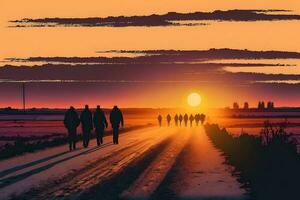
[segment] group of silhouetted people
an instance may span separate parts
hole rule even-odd
[[[200,121],[202,125],[203,124],[205,120],[206,116],[203,114],[197,114],[188,116],[188,114],[183,114],[185,115],[179,114],[179,115],[177,114],[174,116],[175,126],[177,126],[177,127],[182,125],[182,122],[184,122],[184,126],[187,127],[188,123],[189,120],[191,128],[193,125],[194,120],[195,122],[197,127],[198,126]],[[170,114],[167,114],[166,119],[168,127],[169,126],[170,126],[172,118]],[[162,122],[163,118],[162,115],[158,115],[158,120],[159,126],[162,126]]]
[[[68,131],[68,135],[69,149],[72,150],[76,149],[77,135],[77,128],[81,122],[82,131],[83,147],[87,148],[89,144],[90,139],[92,130],[95,128],[96,137],[98,146],[103,143],[104,130],[108,127],[108,123],[106,119],[104,111],[98,105],[93,115],[88,105],[85,105],[85,109],[81,112],[80,117],[74,107],[72,105],[70,108],[65,114],[64,120],[64,124]],[[124,126],[124,122],[122,113],[120,109],[115,105],[110,113],[110,122],[112,127],[113,133],[113,143],[118,144],[119,129],[120,125]]]

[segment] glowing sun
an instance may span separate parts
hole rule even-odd
[[[197,93],[192,93],[188,95],[187,101],[190,106],[195,107],[199,106],[201,103],[201,96]]]

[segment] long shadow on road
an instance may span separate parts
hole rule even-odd
[[[173,139],[174,135],[171,135],[160,143],[151,148],[144,153],[137,159],[132,162],[129,166],[125,168],[119,173],[115,174],[111,177],[106,177],[106,180],[102,181],[99,185],[95,185],[91,188],[80,195],[78,199],[85,200],[94,200],[98,199],[113,200],[121,200],[120,194],[125,190],[129,188],[129,187],[139,176],[147,167],[168,145]]]
[[[26,168],[31,167],[44,162],[48,161],[57,157],[59,157],[68,153],[70,153],[70,151],[65,151],[63,152],[46,157],[41,159],[30,162],[20,165],[4,170],[0,172],[0,178],[15,172]]]
[[[112,142],[110,142],[99,147],[95,147],[93,148],[79,153],[65,158],[59,160],[48,164],[44,166],[34,169],[24,173],[13,176],[0,180],[0,188],[2,188],[20,181],[35,174],[40,173],[53,167],[56,165],[74,158],[91,153],[108,146],[112,145]]]
[[[214,194],[213,189],[211,193],[200,195],[196,194],[186,195],[181,194],[181,191],[184,191],[185,189],[184,185],[191,184],[192,180],[186,179],[187,175],[186,172],[200,173],[204,173],[201,171],[194,171],[197,170],[191,163],[195,162],[196,158],[198,152],[196,151],[195,146],[199,145],[199,143],[195,143],[196,140],[203,139],[196,136],[205,133],[197,132],[190,133],[193,134],[180,153],[177,157],[175,162],[171,169],[165,178],[154,192],[150,198],[150,200],[246,200],[245,196],[238,195],[234,194],[224,195]],[[194,186],[192,185],[189,186],[194,188]],[[193,184],[200,184],[199,182]],[[212,169],[215,166],[211,166]],[[215,187],[212,184],[211,187]],[[205,162],[205,160],[202,161]]]
[[[175,178],[178,174],[179,169],[182,164],[182,158],[186,153],[188,147],[191,141],[191,140],[195,139],[192,137],[191,136],[185,145],[182,150],[177,157],[175,162],[171,169],[168,173],[165,178],[161,183],[154,193],[152,195],[150,199],[152,200],[159,199],[167,200],[172,199],[176,199],[176,195],[172,189],[170,187],[171,183],[173,182]]]
[[[47,156],[47,157],[32,161],[21,165],[15,166],[11,168],[0,171],[0,178],[1,178],[17,171],[25,169],[42,163],[50,160],[64,155],[70,153],[70,151],[65,151],[53,155]],[[109,144],[111,144],[111,142],[106,144],[100,147],[103,147]],[[121,133],[124,133],[121,136],[125,133],[131,129],[127,130],[126,131],[126,132],[122,131]],[[1,182],[0,184],[0,189],[1,187]]]

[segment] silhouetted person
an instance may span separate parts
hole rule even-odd
[[[176,127],[178,126],[178,122],[179,118],[177,114],[176,114],[174,118]]]
[[[190,124],[191,128],[192,126],[192,124],[194,120],[194,116],[191,114],[189,118]]]
[[[196,126],[198,126],[200,119],[200,114],[196,114],[195,116],[195,120]]]
[[[78,114],[74,108],[74,107],[71,106],[69,110],[65,113],[64,120],[64,124],[68,131],[68,137],[69,147],[70,151],[76,149],[77,135],[77,127],[79,126],[80,122],[80,120]]]
[[[93,121],[95,129],[97,141],[97,145],[103,144],[103,141],[104,129],[108,127],[108,124],[105,115],[103,111],[100,107],[98,104],[94,114],[93,119]]]
[[[170,114],[168,114],[166,118],[167,118],[167,122],[168,126],[170,126],[171,118]]]
[[[118,144],[119,128],[120,124],[121,124],[123,128],[124,124],[123,117],[121,110],[116,106],[114,106],[110,114],[110,121],[113,131],[113,142],[114,144]]]
[[[188,119],[188,115],[186,114],[185,113],[184,118],[185,128],[187,125]]]
[[[90,138],[91,131],[93,128],[92,112],[89,109],[88,105],[85,105],[85,109],[82,112],[80,116],[80,120],[82,125],[83,141],[83,145],[86,149],[88,147]]]
[[[179,118],[179,124],[181,127],[182,119],[183,121],[183,117],[180,113]]]
[[[200,118],[200,119],[202,126],[206,118],[206,115],[202,114],[201,113]]]
[[[157,119],[158,119],[159,126],[161,127],[162,125],[162,116],[160,115],[159,114]]]

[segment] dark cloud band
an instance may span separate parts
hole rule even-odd
[[[300,52],[278,51],[253,51],[249,50],[229,49],[223,48],[225,49],[194,50],[189,51],[187,50],[158,50],[136,51],[109,51],[112,52],[119,53],[119,57],[82,57],[41,57],[19,58],[8,58],[7,61],[14,62],[32,62],[63,63],[103,64],[143,64],[147,65],[160,64],[175,64],[186,63],[184,64],[204,63],[209,64],[206,62],[224,59],[253,59],[257,60],[262,59],[300,59]],[[276,65],[265,64],[261,63],[253,64],[232,63],[232,65],[237,66],[260,66],[264,65],[269,66],[276,66]],[[144,54],[143,56],[129,57],[122,57],[122,53],[127,53]],[[215,65],[223,66],[224,65],[231,65],[229,64],[219,63],[215,63]]]
[[[300,20],[300,15],[291,14],[289,10],[237,10],[230,10],[222,11],[218,10],[211,12],[204,12],[184,13],[170,12],[166,14],[159,15],[155,14],[144,16],[111,16],[103,18],[98,17],[82,18],[58,18],[60,17],[49,18],[31,19],[27,18],[18,20],[11,21],[13,27],[54,27],[58,26],[71,27],[77,26],[88,27],[119,27],[142,26],[180,26],[203,25],[207,25],[206,23],[196,22],[199,21],[205,21],[209,20],[220,21],[262,21],[285,20]]]

